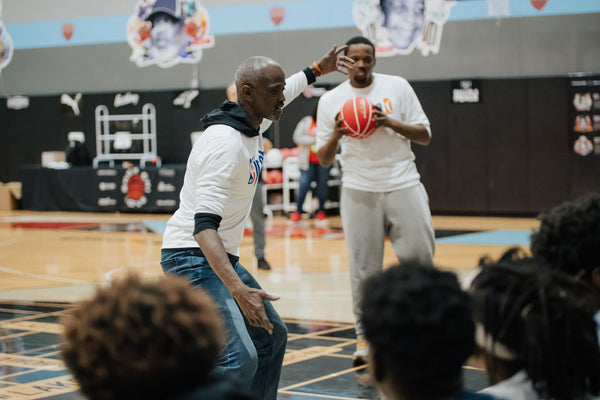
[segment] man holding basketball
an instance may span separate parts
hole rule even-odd
[[[364,37],[354,37],[348,41],[345,55],[354,61],[354,65],[348,72],[349,79],[322,96],[319,102],[317,118],[317,145],[320,162],[324,167],[330,165],[340,147],[343,172],[341,200],[341,217],[348,250],[353,306],[356,323],[357,345],[353,363],[357,366],[365,363],[368,350],[360,320],[360,285],[367,277],[382,269],[385,237],[390,238],[394,251],[400,262],[415,259],[423,263],[432,264],[435,246],[433,229],[427,196],[414,162],[415,157],[411,149],[411,142],[426,146],[431,140],[430,124],[413,89],[403,77],[373,73],[376,62],[374,44]],[[375,105],[374,117],[377,122],[377,128],[372,135],[362,139],[350,137],[339,114],[345,102],[356,97],[365,97]]]

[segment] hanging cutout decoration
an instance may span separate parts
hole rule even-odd
[[[272,21],[278,27],[283,20],[285,16],[285,8],[280,6],[276,6],[271,8],[269,13]]]
[[[376,45],[376,52],[378,56],[391,56],[399,54],[410,54],[414,49],[418,49],[422,55],[439,54],[443,26],[448,19],[452,7],[456,4],[456,0],[355,0],[353,8],[354,21],[365,37],[369,38]]]
[[[539,11],[546,5],[547,1],[548,0],[530,0],[533,7],[537,9]]]
[[[67,41],[69,41],[73,35],[74,31],[74,25],[71,23],[66,23],[62,25],[62,33],[64,37]]]
[[[202,57],[202,49],[214,47],[214,36],[209,35],[210,21],[208,13],[199,0],[138,0],[135,5],[134,12],[128,21],[126,29],[127,40],[132,50],[130,58],[139,67],[155,65],[165,68],[181,63],[198,63]]]
[[[2,9],[2,1],[0,0],[0,71],[9,64],[12,58],[14,50],[12,39],[7,31],[5,26],[1,19]]]

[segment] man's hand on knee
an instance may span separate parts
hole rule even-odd
[[[248,288],[248,290],[238,294],[235,298],[243,314],[247,319],[251,326],[261,327],[268,331],[271,335],[273,332],[273,325],[269,320],[265,312],[264,301],[276,301],[281,297],[271,295],[260,289]]]

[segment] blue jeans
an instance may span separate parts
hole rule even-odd
[[[186,249],[162,249],[161,254],[161,265],[164,272],[179,275],[189,280],[192,284],[208,293],[215,301],[224,322],[227,338],[225,347],[218,361],[216,370],[228,374],[234,374],[237,379],[245,383],[251,394],[258,399],[276,399],[278,387],[287,340],[287,328],[269,300],[264,302],[266,314],[274,327],[272,336],[263,328],[250,326],[230,292],[214,272],[199,248],[188,248]],[[238,262],[238,257],[228,255],[236,273],[248,287],[260,289],[259,285],[249,272]]]
[[[317,163],[309,163],[309,169],[300,171],[301,175],[299,181],[299,186],[297,200],[297,211],[302,214],[302,206],[313,181],[316,181],[316,194],[319,201],[319,207],[318,211],[324,211],[324,207],[328,196],[328,183],[330,167],[323,167]]]

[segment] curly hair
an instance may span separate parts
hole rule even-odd
[[[366,338],[373,353],[375,368],[375,380],[394,382],[396,392],[411,398],[436,398],[459,393],[462,387],[462,365],[474,350],[474,327],[468,295],[462,291],[455,275],[415,261],[408,261],[367,278],[362,288],[362,322]]]
[[[592,271],[596,268],[600,268],[600,194],[593,194],[584,198],[564,203],[554,208],[550,212],[543,214],[539,217],[541,221],[540,229],[531,236],[531,250],[533,255],[543,260],[551,266],[560,270],[572,276],[583,277],[590,280]]]
[[[64,330],[61,350],[64,361],[81,387],[81,391],[92,400],[108,400],[137,398],[154,399],[184,391],[196,385],[212,371],[224,343],[224,330],[215,306],[209,296],[191,286],[183,278],[168,276],[157,281],[145,282],[135,276],[130,276],[123,280],[113,282],[108,288],[100,288],[91,300],[81,302],[70,314],[61,320]]]
[[[564,400],[579,398],[586,394],[597,394],[600,387],[600,355],[593,316],[594,310],[589,299],[588,286],[567,275],[543,265],[542,261],[534,258],[510,259],[505,257],[504,261],[485,265],[472,283],[471,290],[475,320],[478,327],[477,343],[487,353],[486,364],[491,380],[503,380],[520,370],[525,370],[539,396],[547,399]]]

